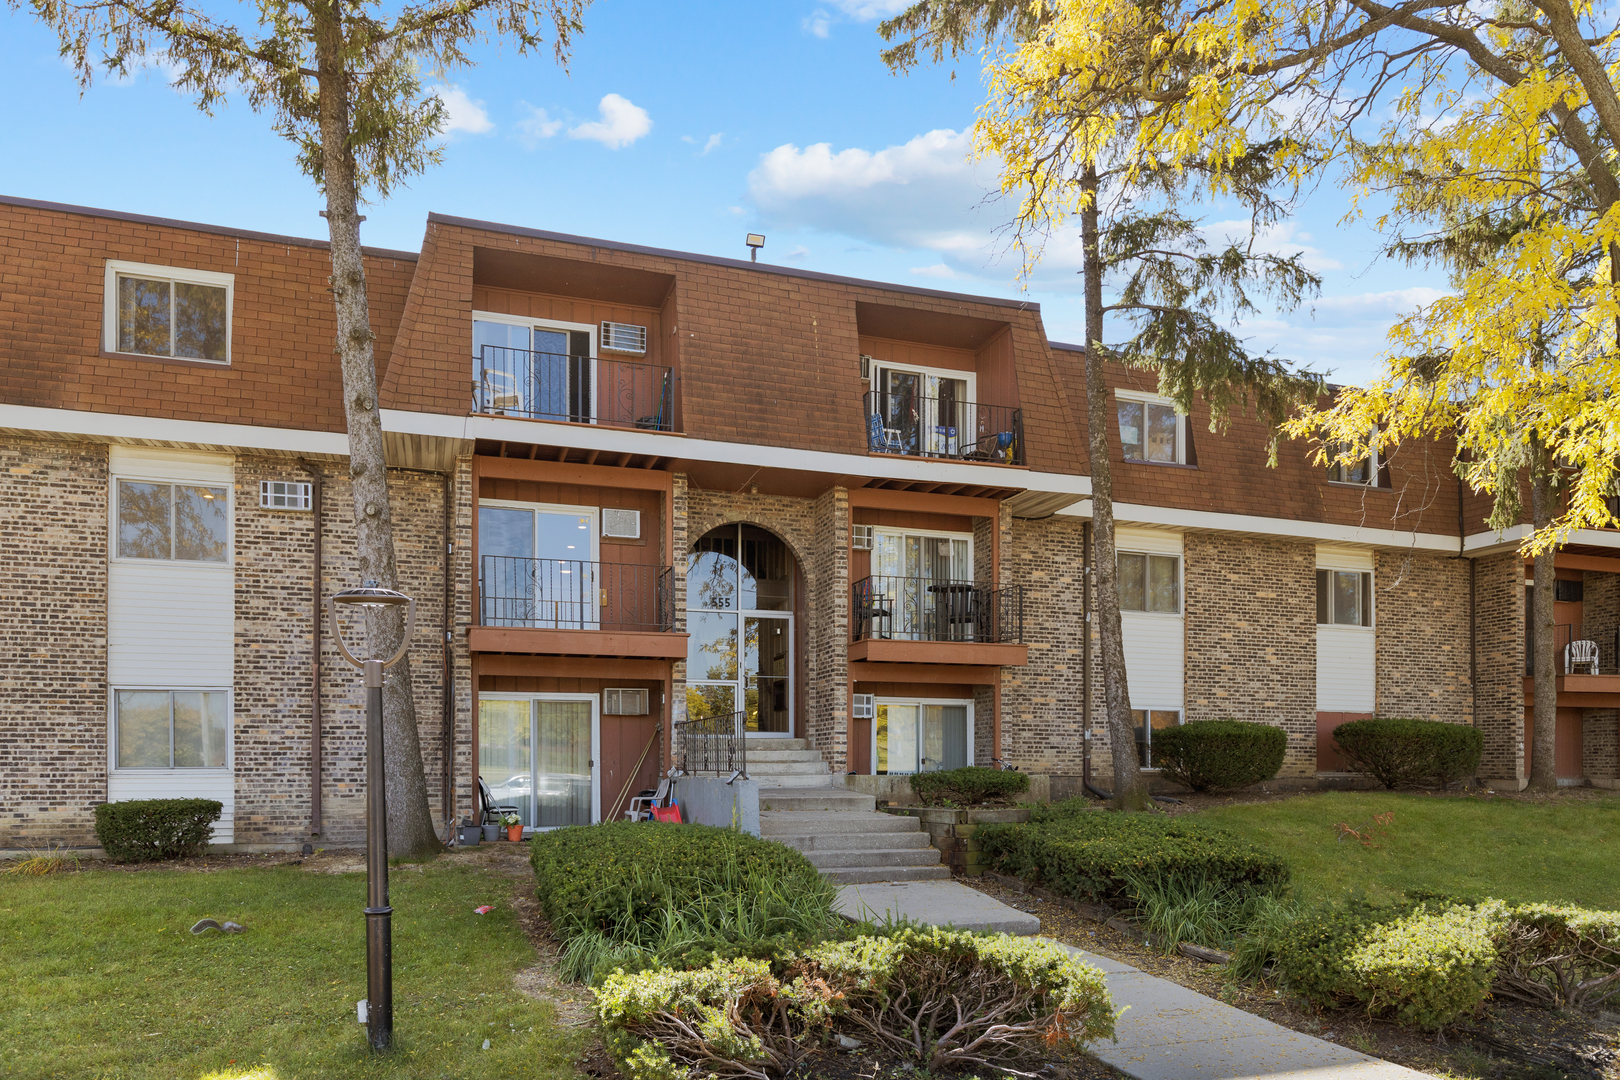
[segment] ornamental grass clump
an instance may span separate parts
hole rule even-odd
[[[201,855],[210,841],[213,824],[222,816],[223,806],[220,801],[203,799],[150,799],[101,804],[95,808],[95,833],[108,857],[118,862],[140,862]]]
[[[1018,796],[1028,793],[1029,779],[1026,774],[977,766],[910,775],[909,784],[921,803],[926,806],[954,805],[960,807],[1010,807],[1015,805]]]
[[[1479,766],[1483,745],[1482,732],[1469,725],[1403,718],[1374,718],[1343,723],[1334,730],[1332,738],[1355,770],[1371,774],[1389,790],[1404,784],[1431,784],[1442,787],[1473,777]]]
[[[1102,974],[1052,943],[939,929],[901,931],[824,944],[772,963],[745,959],[717,960],[701,970],[609,974],[594,994],[608,1045],[629,1080],[678,1080],[691,1076],[712,1076],[727,1080],[777,1080],[796,1068],[827,1036],[845,1033],[933,1073],[979,1067],[1029,1077],[1055,1053],[1072,1052],[1113,1033],[1114,1015]]]
[[[1222,720],[1196,721],[1153,732],[1153,758],[1163,775],[1198,792],[1235,790],[1275,778],[1283,763],[1287,744],[1287,734],[1280,728],[1264,724],[1226,719]]]

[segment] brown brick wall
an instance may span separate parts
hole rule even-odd
[[[1004,668],[1002,684],[1003,754],[1023,772],[1076,775],[1082,773],[1082,659],[1080,635],[1084,555],[1082,540],[1083,523],[1079,518],[1055,516],[1041,520],[1010,520],[1011,541],[1002,550],[1003,573],[1006,583],[1024,587],[1025,640],[1030,654],[1026,666]],[[1100,694],[1094,694],[1094,723],[1101,728]],[[1106,769],[1106,753],[1093,768]],[[1094,643],[1093,676],[1098,674]],[[1096,745],[1105,751],[1106,740]]]
[[[1473,723],[1473,692],[1470,669],[1469,560],[1425,553],[1382,551],[1375,554],[1376,710],[1380,716],[1410,717],[1466,724]]]
[[[1191,531],[1184,533],[1186,670],[1185,675],[1187,721],[1230,718],[1281,726],[1288,734],[1288,750],[1280,776],[1315,776],[1316,633],[1314,545]]]
[[[1476,666],[1475,723],[1482,731],[1484,746],[1479,776],[1490,779],[1515,779],[1524,775],[1524,702],[1523,681],[1525,669],[1524,576],[1522,561],[1515,551],[1476,559]]]
[[[93,444],[8,440],[0,444],[0,629],[0,848],[42,847],[49,844],[94,845],[92,805],[106,801],[107,753],[106,685],[107,447]]]

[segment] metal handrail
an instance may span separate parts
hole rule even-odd
[[[1020,465],[1025,464],[1021,409],[942,398],[932,398],[881,391],[868,391],[863,398],[868,444],[870,452]]]
[[[748,714],[743,710],[734,713],[692,718],[676,721],[673,726],[675,763],[681,772],[689,775],[710,774],[732,776],[748,779],[746,753]]]
[[[472,375],[473,413],[673,431],[673,384],[670,367],[607,357],[542,352],[484,344],[475,356]]]
[[[883,575],[872,575],[851,584],[851,641],[869,638],[946,642],[1023,643],[1023,586],[1017,585],[995,589],[969,581]]]
[[[669,632],[674,627],[673,569],[669,567],[486,555],[480,561],[480,590],[479,625],[531,628]]]

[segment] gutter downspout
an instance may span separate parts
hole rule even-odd
[[[297,463],[311,475],[311,502],[313,543],[311,592],[312,602],[310,771],[311,783],[309,836],[318,838],[322,829],[322,706],[321,683],[322,632],[321,601],[323,578],[323,557],[322,550],[323,528],[322,509],[323,475],[317,466],[305,459],[299,459]]]
[[[453,562],[454,487],[455,469],[453,465],[445,474],[443,580],[443,643],[442,760],[441,807],[449,836],[456,836],[456,808],[453,802],[453,757],[455,718],[454,706],[455,696],[453,658],[453,629],[452,584]]]
[[[1471,719],[1471,726],[1479,727],[1478,706],[1477,659],[1477,560],[1469,559],[1469,639]],[[1463,479],[1459,474],[1457,478],[1457,492],[1458,504],[1457,523],[1459,548],[1457,558],[1466,558],[1466,535],[1464,505],[1465,491]]]
[[[1092,789],[1091,770],[1091,745],[1092,735],[1090,645],[1090,629],[1091,619],[1090,604],[1091,582],[1091,523],[1087,520],[1082,527],[1083,568],[1082,577],[1082,623],[1081,627],[1082,643],[1082,728],[1083,788]]]

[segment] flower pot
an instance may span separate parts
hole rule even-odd
[[[479,844],[482,838],[482,829],[476,826],[463,826],[458,829],[458,840],[459,846],[474,846]]]
[[[523,826],[519,824],[507,828],[507,840],[514,842],[518,842],[522,840]]]
[[[497,824],[483,824],[482,829],[484,842],[494,842],[499,840],[502,832],[502,827]]]

